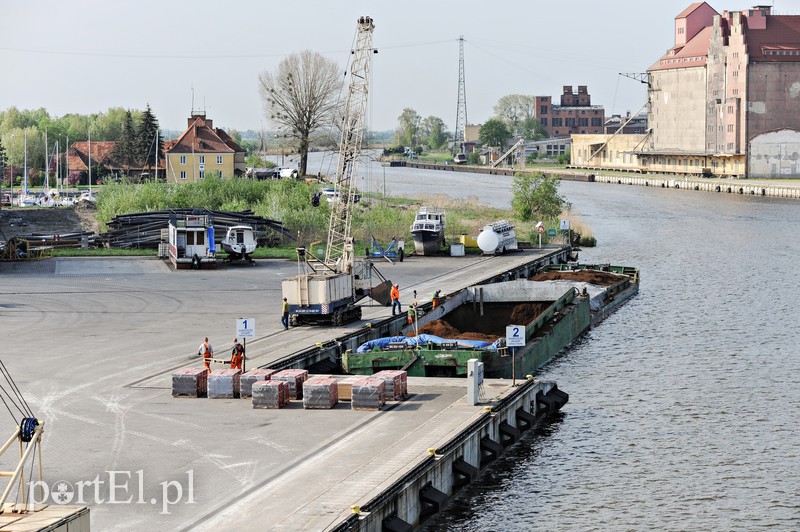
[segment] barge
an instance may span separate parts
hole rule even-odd
[[[596,324],[638,292],[639,272],[633,267],[567,265],[553,265],[534,277],[465,288],[449,296],[445,303],[425,313],[419,308],[414,321],[402,329],[399,335],[372,340],[342,354],[342,368],[348,373],[367,375],[385,369],[405,369],[410,376],[447,377],[463,377],[467,375],[467,362],[473,358],[483,362],[486,376],[490,378],[519,378],[533,373],[588,329]],[[519,325],[525,328],[525,346],[514,348],[506,346],[505,331],[508,325]]]

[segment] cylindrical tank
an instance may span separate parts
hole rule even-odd
[[[500,241],[499,235],[493,230],[492,226],[487,226],[482,230],[477,239],[478,247],[486,254],[495,253]]]

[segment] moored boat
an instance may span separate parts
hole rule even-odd
[[[417,213],[415,220],[410,229],[415,246],[415,252],[420,255],[434,255],[439,252],[445,243],[445,215],[444,211],[436,207],[430,207],[422,206]]]
[[[257,241],[252,227],[248,225],[237,225],[228,228],[225,237],[220,241],[221,246],[228,256],[226,260],[231,261],[245,260],[253,264],[254,262],[251,256],[257,246]]]

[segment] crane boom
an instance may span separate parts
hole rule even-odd
[[[373,21],[371,17],[363,16],[358,19],[356,41],[349,70],[350,78],[342,119],[342,132],[340,144],[337,171],[334,186],[340,200],[334,202],[331,210],[327,243],[324,264],[327,269],[337,272],[351,272],[353,264],[353,243],[351,233],[352,212],[356,191],[352,178],[354,167],[360,156],[365,130],[365,117],[367,106],[371,60],[374,50],[372,46]]]

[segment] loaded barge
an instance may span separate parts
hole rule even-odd
[[[447,377],[463,377],[467,375],[469,359],[478,359],[484,363],[486,376],[490,378],[519,378],[533,373],[589,328],[595,325],[638,292],[639,274],[635,268],[604,265],[555,264],[530,279],[520,279],[466,288],[449,296],[444,304],[424,314],[419,309],[415,320],[403,328],[398,335],[372,340],[342,354],[342,368],[348,373],[368,375],[384,369],[405,369],[410,376]],[[507,346],[506,329],[510,324],[524,327],[525,346],[514,348]]]

